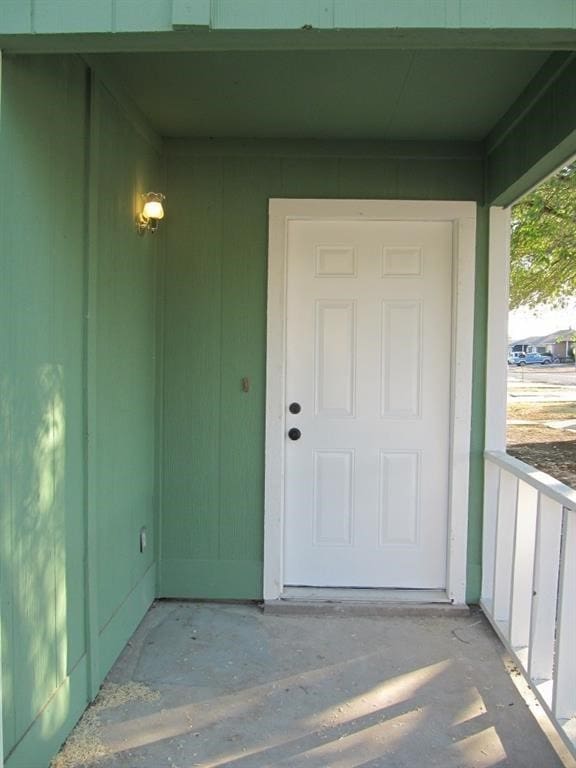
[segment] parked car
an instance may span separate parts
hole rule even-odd
[[[540,364],[541,365],[547,365],[551,364],[552,360],[550,356],[543,355],[538,353],[528,353],[523,357],[518,359],[515,365],[519,366]]]
[[[552,353],[550,352],[546,352],[542,353],[542,355],[548,358],[551,363],[558,363],[560,362],[559,358]]]
[[[508,353],[507,364],[513,365],[517,364],[519,360],[524,359],[526,353],[522,352],[512,351]]]

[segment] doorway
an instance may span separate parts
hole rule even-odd
[[[473,251],[473,204],[366,201],[270,201],[270,211],[265,599],[279,598],[290,587],[444,590],[454,600],[454,577],[458,561],[465,572],[467,498],[461,498],[457,512],[454,497],[464,490],[455,480],[453,470],[456,445],[467,437],[454,431],[456,408],[471,400],[454,374],[467,361],[461,334],[472,315],[462,307],[462,294],[473,278],[473,262],[464,244]],[[463,540],[458,551],[452,544],[463,509]],[[467,452],[458,459],[468,464]]]

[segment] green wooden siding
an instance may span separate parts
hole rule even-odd
[[[94,487],[93,510],[99,521],[97,563],[107,565],[98,569],[98,627],[101,632],[132,589],[154,562],[155,460],[155,372],[156,360],[155,327],[157,237],[136,235],[135,214],[145,179],[161,182],[161,167],[156,152],[134,129],[112,97],[100,87],[97,97],[99,154],[95,194],[97,202],[97,240],[95,278],[95,346],[89,352],[94,374],[94,424],[96,441],[93,455]],[[138,535],[141,525],[148,528],[148,548],[140,556]]]
[[[83,517],[82,356],[84,137],[84,70],[70,60],[30,62],[5,60],[0,151],[0,243],[1,275],[0,325],[1,383],[1,524],[2,642],[5,749],[11,749],[86,652],[86,641],[82,609],[84,589],[83,551],[84,523]]]
[[[300,29],[305,26],[321,29],[365,29],[382,28],[479,30],[540,29],[574,29],[576,25],[576,2],[572,0],[551,0],[543,6],[540,0],[524,0],[520,3],[500,0],[387,0],[383,3],[372,0],[243,0],[138,0],[57,0],[0,0],[0,33],[22,33],[120,32],[169,31],[173,28],[209,27],[213,29]]]
[[[85,65],[76,57],[6,58],[3,64],[0,163],[0,539],[4,745],[8,768],[45,768],[155,595],[155,350],[157,239],[138,237],[133,224],[138,194],[161,183],[162,164],[157,149],[149,144],[98,82],[92,99]],[[143,524],[149,529],[149,549],[140,555],[137,534]],[[89,590],[87,572],[94,580]],[[95,599],[90,613],[90,591]]]
[[[538,93],[530,93],[528,98],[521,101],[522,111],[512,110],[514,115],[495,130],[489,141],[487,157],[487,201],[495,205],[509,205],[565,162],[571,160],[576,152],[576,57],[572,54],[554,58],[554,70],[549,75],[549,80]]]
[[[262,574],[267,242],[267,205],[270,197],[381,198],[479,200],[482,194],[482,159],[443,151],[443,158],[435,157],[432,147],[372,146],[373,158],[356,145],[317,143],[315,152],[307,142],[270,142],[260,147],[253,142],[173,142],[167,142],[170,219],[167,223],[167,263],[164,302],[164,443],[162,517],[162,551],[160,592],[162,596],[260,599]],[[480,499],[472,501],[471,555],[477,554],[480,531]],[[473,458],[476,476],[482,459],[480,449]],[[250,392],[242,392],[241,378],[250,378]],[[485,243],[483,239],[478,258],[485,262]],[[470,565],[478,571],[479,563],[474,556]],[[477,430],[483,431],[476,416]]]

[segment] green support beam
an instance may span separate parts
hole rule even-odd
[[[576,54],[555,54],[502,119],[486,141],[486,188],[487,200],[491,205],[506,206],[511,204],[576,154]]]

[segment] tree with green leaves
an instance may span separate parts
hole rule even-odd
[[[522,306],[535,307],[542,304],[555,307],[562,307],[567,300],[576,296],[576,163],[563,168],[516,204],[512,210],[511,266],[510,283],[510,309]]]

